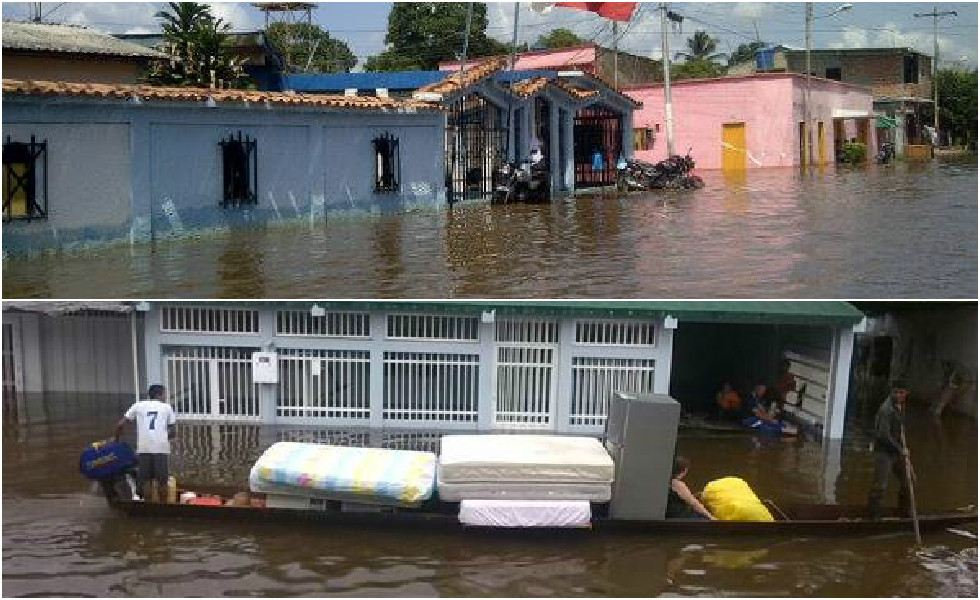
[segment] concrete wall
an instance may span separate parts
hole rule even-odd
[[[672,89],[675,141],[675,151],[684,154],[690,148],[698,168],[717,169],[722,167],[722,129],[724,124],[746,123],[747,168],[799,166],[799,122],[803,121],[803,78],[791,75],[779,74],[676,82]],[[814,79],[811,88],[813,122],[824,122],[826,131],[825,162],[833,162],[833,119],[836,110],[863,112],[870,117],[872,113],[872,98],[868,91],[826,80]],[[661,85],[627,88],[626,94],[643,103],[643,107],[633,115],[633,127],[659,129],[652,149],[634,153],[638,159],[653,162],[666,158],[663,89]]]
[[[4,253],[19,254],[49,248],[68,248],[92,244],[139,241],[241,225],[260,226],[293,220],[323,221],[328,212],[397,210],[420,204],[439,205],[445,201],[442,141],[445,118],[442,113],[409,113],[274,108],[255,105],[206,107],[201,103],[190,104],[3,97],[3,128],[15,141],[35,135],[48,141],[49,188],[49,219],[3,223]],[[222,168],[219,141],[241,131],[257,140],[258,204],[246,207],[220,207]],[[399,193],[374,194],[373,138],[386,131],[399,138],[402,179]]]
[[[19,351],[15,353],[14,360],[19,362],[23,375],[23,385],[19,391],[26,393],[115,394],[133,394],[135,390],[133,370],[132,331],[129,315],[82,315],[50,316],[41,314],[7,312],[3,316],[4,321],[15,324],[15,335],[19,335]]]
[[[811,52],[811,72],[820,77],[825,77],[827,68],[839,68],[841,72],[841,81],[871,88],[875,97],[931,97],[931,57],[924,55],[918,55],[919,79],[918,83],[904,83],[904,56],[901,52],[889,53],[843,53]],[[805,73],[805,55],[801,52],[793,52],[786,55],[788,70],[799,73]]]
[[[138,83],[145,69],[145,59],[134,60],[123,58],[73,56],[37,55],[17,55],[4,50],[2,62],[3,77],[7,79],[30,80],[44,79],[50,81],[107,83],[122,83],[131,84]]]

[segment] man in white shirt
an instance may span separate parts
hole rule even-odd
[[[149,400],[139,400],[131,406],[117,424],[114,437],[118,441],[128,421],[135,421],[137,430],[138,486],[143,498],[152,502],[166,501],[166,492],[169,476],[170,439],[175,435],[175,414],[172,408],[166,401],[166,389],[161,385],[150,385],[148,392]],[[158,485],[152,486],[153,481]]]

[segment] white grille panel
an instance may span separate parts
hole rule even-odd
[[[424,421],[441,421],[447,423],[476,422],[478,414],[479,378],[479,355],[471,354],[384,352],[384,391],[383,418],[387,420]]]
[[[651,393],[654,389],[654,360],[634,359],[619,359],[579,357],[573,359],[572,369],[573,373],[572,398],[570,424],[581,426],[602,426],[605,422],[609,399],[613,391],[620,391],[636,393]]]
[[[576,326],[576,343],[583,345],[616,346],[643,346],[652,347],[656,346],[656,327],[655,323],[641,322],[587,321],[577,321]]]
[[[162,306],[161,311],[161,331],[167,333],[211,333],[234,334],[255,334],[259,332],[259,310],[172,306]]]
[[[370,318],[367,313],[329,312],[320,317],[315,317],[308,311],[277,311],[277,335],[324,337],[357,338],[370,338]]]
[[[479,319],[475,317],[424,315],[396,315],[388,315],[387,328],[387,337],[391,339],[422,340],[466,341],[479,341]]]
[[[168,391],[178,417],[245,419],[257,419],[260,415],[258,384],[253,383],[251,356],[259,348],[207,347],[168,347],[163,350]]]
[[[502,427],[529,428],[548,428],[551,424],[552,400],[554,381],[554,348],[516,347],[502,347],[498,349],[497,368],[497,400],[495,414],[495,425]]]
[[[507,343],[529,343],[558,344],[558,322],[554,320],[520,320],[502,319],[496,321],[496,341]]]
[[[276,415],[283,417],[322,417],[340,419],[368,419],[370,411],[370,353],[365,351],[314,350],[306,349],[280,349],[278,362],[279,368],[279,392]]]

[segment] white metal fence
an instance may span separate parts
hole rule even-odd
[[[315,317],[308,311],[294,311],[279,310],[276,316],[278,335],[293,336],[327,337],[344,338],[370,338],[370,317],[369,313],[349,312],[329,312],[321,316]]]
[[[161,332],[170,333],[212,333],[235,334],[254,334],[259,332],[259,311],[247,309],[231,309],[207,307],[163,306],[160,311],[161,323]]]
[[[256,419],[260,418],[260,410],[258,385],[253,382],[251,356],[259,348],[209,347],[186,347],[164,347],[164,357],[168,389],[178,416],[191,418]]]
[[[579,426],[602,427],[605,423],[609,399],[614,390],[638,393],[654,392],[655,360],[612,358],[574,357],[572,361],[572,392],[570,416],[570,425]]]
[[[616,321],[605,320],[601,321],[576,321],[576,344],[587,345],[612,346],[643,346],[652,347],[656,345],[657,329],[655,323],[638,321]]]
[[[279,349],[279,380],[277,406],[277,415],[281,417],[301,417],[367,421],[370,416],[370,351],[291,349]]]
[[[479,318],[466,316],[418,315],[414,314],[393,314],[388,316],[387,325],[387,337],[391,339],[418,340],[466,341],[479,341]]]
[[[479,354],[406,352],[384,352],[384,367],[383,418],[388,421],[440,422],[449,424],[476,423],[478,416],[479,382]]]
[[[497,397],[494,423],[499,427],[528,428],[550,428],[552,424],[555,395],[555,348],[518,347],[500,347],[497,353]]]

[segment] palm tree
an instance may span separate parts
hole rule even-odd
[[[687,40],[687,44],[689,52],[678,52],[674,58],[684,58],[689,61],[703,61],[714,62],[725,57],[725,53],[715,53],[717,46],[717,42],[706,33],[708,32],[701,30],[697,30],[692,37]]]
[[[168,9],[157,12],[155,16],[161,20],[170,60],[159,61],[151,66],[147,78],[149,82],[159,85],[206,86],[220,82],[235,86],[248,83],[243,67],[243,60],[232,56],[228,51],[225,35],[232,27],[220,18],[216,18],[207,4],[192,2],[168,2]]]

